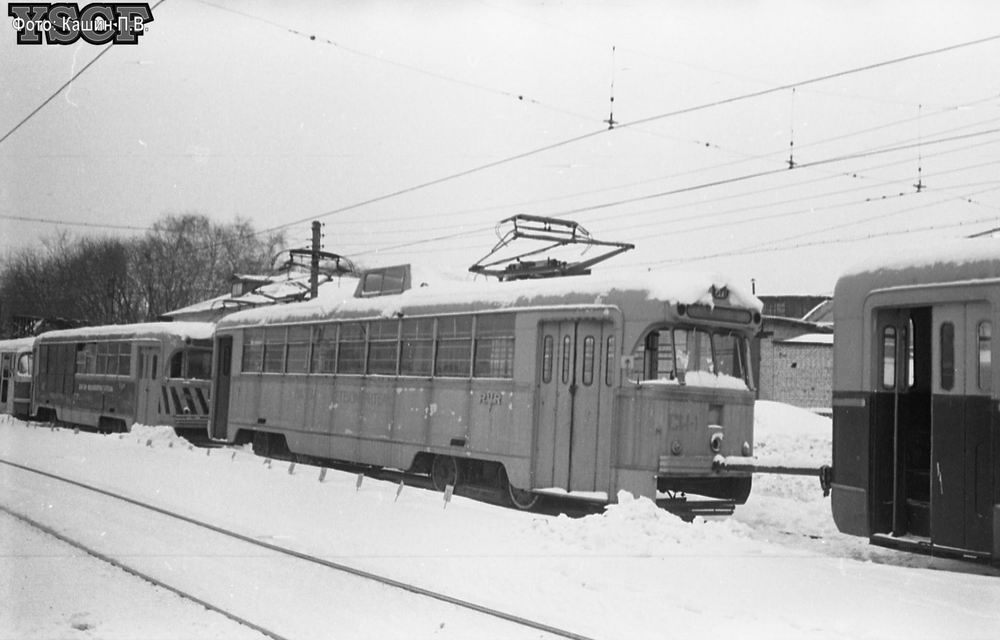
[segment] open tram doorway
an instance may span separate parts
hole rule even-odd
[[[232,369],[233,340],[232,336],[223,336],[218,338],[215,351],[216,357],[214,372],[215,385],[212,409],[210,420],[210,437],[216,439],[223,439],[227,438],[228,415]]]
[[[991,447],[992,333],[991,306],[984,302],[952,302],[923,307],[881,309],[876,316],[873,418],[871,436],[870,531],[876,537],[908,538],[937,550],[988,553],[992,547],[992,489],[994,481]]]
[[[873,417],[870,458],[871,462],[870,529],[873,534],[889,534],[895,537],[910,536],[925,538],[930,537],[930,483],[932,439],[931,393],[932,355],[932,314],[930,306],[879,310],[876,315],[876,327],[873,353],[876,359],[874,371]]]

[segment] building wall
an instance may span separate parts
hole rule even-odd
[[[804,408],[828,411],[832,405],[832,346],[828,344],[788,343],[766,339],[760,343],[760,364],[759,399],[782,402]]]

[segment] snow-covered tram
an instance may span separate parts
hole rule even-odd
[[[833,405],[833,517],[840,531],[870,538],[873,543],[938,553],[966,555],[1000,560],[1000,373],[996,373],[998,348],[992,329],[1000,323],[1000,244],[994,240],[969,240],[897,257],[876,258],[851,270],[838,281],[834,299],[835,319]]]
[[[258,452],[328,459],[428,473],[437,487],[472,485],[497,491],[509,504],[528,509],[545,489],[613,501],[620,490],[668,501],[686,492],[709,497],[706,509],[730,510],[747,499],[751,481],[749,473],[726,474],[712,466],[717,456],[751,456],[753,444],[753,402],[748,343],[760,326],[760,301],[721,279],[703,275],[640,274],[638,278],[576,277],[505,282],[430,282],[409,288],[409,266],[364,273],[357,286],[305,302],[238,312],[220,320],[216,331],[211,436],[221,441],[252,441]]]
[[[32,357],[33,337],[0,341],[0,412],[20,418],[27,418],[31,416]]]
[[[111,325],[45,332],[37,337],[35,345],[35,378],[33,402],[39,418],[89,426],[108,431],[129,431],[133,424],[164,425],[203,432],[207,429],[210,406],[210,380],[213,324],[197,322],[157,322],[123,325]]]

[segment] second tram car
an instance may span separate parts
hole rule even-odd
[[[34,337],[0,341],[0,412],[24,419],[29,418],[33,413],[31,407],[32,370],[32,350],[34,343]]]
[[[215,326],[210,323],[188,322],[162,322],[90,327],[46,332],[36,338],[35,363],[34,407],[40,419],[48,419],[94,427],[108,431],[129,431],[134,423],[172,426],[176,429],[206,430],[208,424],[212,335]]]
[[[1000,250],[995,240],[969,241],[903,257],[875,259],[840,278],[834,296],[835,315],[833,425],[833,517],[842,532],[869,537],[873,543],[943,553],[1000,559],[1000,376],[997,371],[998,349],[992,330],[1000,321]]]
[[[714,498],[710,508],[723,511],[746,501],[752,481],[748,472],[726,475],[712,467],[716,456],[750,456],[753,448],[753,395],[748,342],[760,327],[760,301],[725,282],[705,275],[674,278],[647,272],[634,279],[589,276],[504,282],[451,283],[410,288],[408,265],[364,273],[353,294],[235,313],[220,320],[216,330],[211,437],[226,441],[253,441],[256,451],[336,460],[429,473],[436,486],[475,485],[494,488],[513,506],[531,508],[540,490],[553,488],[613,501],[621,490],[666,501],[683,492]]]

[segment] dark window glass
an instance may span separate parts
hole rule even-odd
[[[118,342],[118,375],[131,375],[131,344],[127,342]]]
[[[564,384],[568,383],[570,379],[570,375],[572,352],[572,341],[570,336],[566,335],[563,339],[562,348],[562,356],[561,379]]]
[[[109,370],[109,348],[112,346],[106,342],[97,343],[97,357],[95,373],[100,374],[114,373],[117,369],[117,358],[116,356],[113,370]]]
[[[243,348],[241,362],[241,372],[257,372],[261,371],[263,361],[264,345],[264,333],[263,329],[244,330]]]
[[[543,340],[542,361],[542,381],[545,383],[551,383],[553,364],[554,353],[553,355],[554,343],[552,335],[546,335]]]
[[[389,375],[395,375],[397,366],[399,321],[395,320],[387,320],[385,321],[375,321],[370,324],[369,343],[368,372],[372,374]]]
[[[346,323],[341,325],[338,346],[338,373],[350,373],[359,374],[364,372],[365,346],[365,338],[366,332],[364,323]]]
[[[607,386],[612,386],[614,378],[614,371],[617,367],[615,365],[615,336],[612,335],[607,338],[607,343],[605,377],[605,382]]]
[[[945,390],[953,390],[955,382],[955,370],[954,325],[950,322],[944,322],[940,328],[940,369],[941,387]]]
[[[286,327],[267,327],[265,331],[264,360],[264,372],[273,373],[281,373],[284,369],[284,362],[286,338]]]
[[[459,377],[469,377],[470,369],[472,342],[472,316],[446,316],[438,319],[438,330],[435,365],[435,375]]]
[[[476,327],[475,354],[474,377],[486,377],[509,378],[513,377],[514,337],[514,314],[494,314],[478,316]]]
[[[433,354],[434,322],[433,318],[417,318],[402,320],[401,334],[400,375],[431,375]]]
[[[714,335],[715,366],[718,374],[732,377],[747,381],[747,370],[745,366],[745,342],[741,335],[733,333],[719,333]]]
[[[311,359],[311,372],[316,373],[332,373],[336,371],[337,333],[337,324],[329,324],[315,327],[313,333],[313,343]]]
[[[183,378],[183,351],[176,351],[171,357],[169,361],[168,378]]]
[[[310,360],[310,355],[311,327],[307,326],[293,326],[288,329],[286,360],[285,370],[289,373],[307,373]]]
[[[211,369],[211,360],[212,354],[211,350],[195,349],[187,352],[188,359],[187,374],[187,378],[205,380],[210,379]]]
[[[585,386],[589,386],[593,383],[595,356],[595,340],[593,336],[586,336],[584,340],[583,349],[582,381]]]

